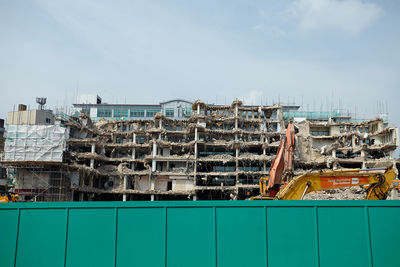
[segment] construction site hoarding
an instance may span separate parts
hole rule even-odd
[[[6,129],[5,138],[4,161],[35,161],[58,162],[62,162],[63,157],[63,153],[66,148],[66,141],[69,135],[67,128],[55,125],[8,125]]]
[[[112,202],[12,203],[0,205],[0,265],[5,267],[16,266],[53,266],[169,266],[230,266],[269,266],[319,266],[324,267],[335,266],[375,266],[399,266],[397,244],[400,239],[400,201],[211,201],[163,202]]]

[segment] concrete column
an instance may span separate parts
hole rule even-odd
[[[91,152],[92,154],[95,153],[95,144],[92,144],[91,147]],[[94,166],[94,159],[91,159],[90,162],[90,168],[92,168],[93,170]]]
[[[192,199],[194,200],[192,201],[197,201],[197,195],[193,195]]]
[[[239,167],[239,158],[238,160],[239,154],[239,148],[236,148],[236,152],[235,155],[236,153],[235,166],[236,177],[235,181],[236,179],[236,184],[239,184],[239,173],[238,175]]]
[[[153,156],[157,156],[157,145],[154,139],[153,146]]]
[[[235,130],[239,129],[238,128],[238,106],[236,103],[235,108]],[[237,140],[237,135],[235,135],[235,140]]]
[[[151,201],[154,201],[154,197],[155,197],[153,193],[151,196]]]
[[[135,153],[136,155],[136,150],[133,146],[132,151],[132,159],[135,159],[136,158]],[[133,133],[132,136],[132,143],[136,144],[136,133]]]
[[[90,174],[89,179],[89,187],[93,188],[94,178],[93,174]]]
[[[352,147],[354,148],[355,146],[355,142],[356,136],[354,135],[352,135],[352,141],[351,139],[352,143]]]
[[[195,143],[195,148],[194,146],[195,151],[194,149],[195,158],[197,158],[198,152],[198,145],[196,141]],[[195,141],[199,140],[198,139],[198,129],[196,126],[195,131]]]
[[[197,114],[200,115],[200,104],[197,104]]]
[[[336,150],[332,150],[332,157],[336,158]]]
[[[136,149],[134,148],[132,148],[132,159],[135,159]]]
[[[365,158],[366,156],[366,154],[365,150],[361,150],[361,158]]]
[[[123,186],[124,192],[127,188],[127,176],[125,175],[123,179]],[[126,193],[124,193],[123,196],[123,201],[126,201]]]
[[[153,157],[157,156],[157,143],[156,145],[155,140],[152,141],[154,141],[153,144],[153,154],[152,152]],[[152,172],[155,172],[156,170],[156,160],[154,159],[152,159]],[[150,179],[150,183],[154,180]]]

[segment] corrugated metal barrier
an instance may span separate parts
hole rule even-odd
[[[360,266],[400,266],[399,246],[400,242],[400,201],[196,201],[176,202],[86,202],[64,203],[13,203],[0,205],[0,267],[21,266],[37,267],[80,266],[141,266],[216,266],[220,267],[249,266],[321,266],[325,267]]]

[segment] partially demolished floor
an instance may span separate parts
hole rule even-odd
[[[235,101],[230,105],[223,106],[207,105],[199,100],[193,103],[193,113],[188,120],[171,120],[160,114],[149,120],[101,120],[94,125],[84,113],[80,118],[66,124],[70,129],[71,138],[67,140],[68,148],[66,163],[79,171],[79,184],[74,188],[74,192],[80,192],[79,200],[94,199],[99,195],[112,194],[114,199],[130,200],[213,199],[244,199],[258,194],[258,182],[260,177],[268,176],[270,166],[278,147],[285,128],[285,123],[281,106],[244,106],[241,101]],[[310,121],[306,120],[295,122],[296,130],[295,175],[312,170],[346,168],[366,168],[395,166],[393,152],[397,146],[397,127],[385,127],[382,119],[379,118],[359,123]]]
[[[230,105],[208,105],[200,101],[194,101],[192,108],[192,115],[186,120],[172,120],[159,113],[152,119],[142,120],[101,120],[94,124],[87,115],[81,113],[79,117],[71,117],[69,121],[62,123],[70,132],[62,163],[55,163],[50,166],[33,162],[27,167],[27,163],[9,163],[9,167],[14,167],[18,170],[34,166],[40,169],[55,168],[62,171],[64,176],[71,180],[72,186],[63,192],[63,196],[58,200],[185,200],[246,199],[259,193],[258,182],[260,178],[269,174],[269,169],[277,151],[287,123],[283,116],[283,110],[280,105],[268,106],[244,106],[241,101],[237,100]],[[295,175],[314,170],[346,168],[367,168],[397,166],[392,154],[398,145],[398,128],[389,126],[380,118],[357,123],[341,122],[341,118],[332,118],[327,121],[295,119],[296,134],[295,165]],[[38,176],[41,170],[36,170]]]

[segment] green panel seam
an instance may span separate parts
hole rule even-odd
[[[266,263],[266,267],[270,266],[269,265],[268,259],[269,261],[268,252],[268,231],[267,220],[268,222],[267,208],[268,207],[264,206],[264,215],[265,231],[265,243],[264,241],[265,247],[265,251]]]
[[[217,267],[218,263],[217,262],[217,223],[216,208],[217,207],[213,206],[213,213],[214,221],[213,219],[214,225],[214,241],[215,251],[214,249],[215,253],[214,252],[215,259],[215,267]]]
[[[18,244],[19,235],[20,219],[20,208],[18,208],[18,220],[17,225],[16,242],[15,248],[14,263],[14,267],[16,267],[17,258]]]
[[[114,249],[115,255],[115,267],[117,266],[117,245],[118,239],[117,241],[118,235],[118,212],[119,210],[116,206],[115,211],[115,251]]]
[[[167,225],[168,219],[168,208],[166,207],[164,207],[165,217],[165,235],[164,233],[165,240],[164,244],[165,248],[164,251],[165,255],[164,260],[165,261],[164,266],[167,267],[167,246],[168,248],[167,242],[168,234],[167,236],[168,228],[168,223]]]
[[[319,231],[318,214],[318,206],[314,206],[315,214],[315,233],[316,235],[315,239],[316,245],[316,257],[317,261],[316,262],[318,267],[320,267],[320,259],[319,242]]]
[[[370,267],[373,267],[373,263],[372,248],[371,240],[370,227],[369,213],[369,209],[368,206],[365,206],[366,225],[367,237],[368,251],[370,264]]]
[[[64,210],[66,210],[66,224],[65,245],[64,262],[64,267],[66,267],[67,261],[67,254],[68,238],[69,221],[69,209],[68,207]]]

